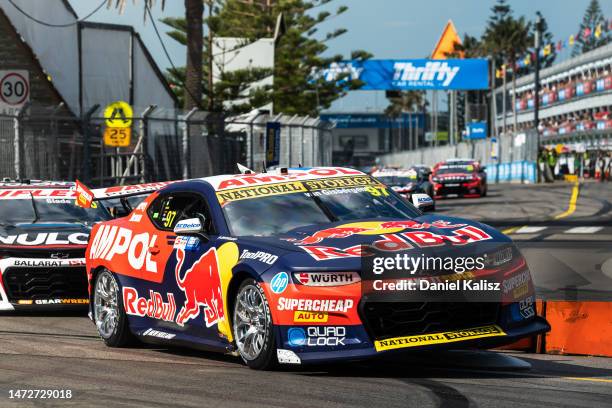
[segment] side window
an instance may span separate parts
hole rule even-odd
[[[161,230],[172,231],[177,223],[181,220],[191,218],[200,218],[204,223],[205,228],[207,232],[214,232],[212,221],[209,216],[209,212],[204,198],[199,195],[191,193],[175,193],[161,196],[156,199],[150,206],[148,210],[148,214],[151,220],[156,227]]]

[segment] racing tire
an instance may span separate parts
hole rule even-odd
[[[96,276],[93,288],[93,297],[92,316],[97,329],[100,336],[106,345],[110,347],[124,347],[133,344],[135,339],[129,328],[128,321],[118,283],[113,273],[106,269],[102,269]]]
[[[241,283],[234,300],[234,307],[232,312],[233,322],[232,329],[238,353],[247,366],[252,369],[263,370],[269,370],[277,367],[275,330],[272,321],[270,307],[262,287],[254,279],[246,279]]]

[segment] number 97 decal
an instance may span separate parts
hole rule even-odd
[[[377,197],[382,196],[389,196],[389,194],[386,188],[387,187],[380,185],[382,186],[369,186],[365,188],[365,192],[366,191],[373,196]]]

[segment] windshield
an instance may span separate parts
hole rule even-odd
[[[46,199],[24,199],[2,200],[0,203],[0,224],[12,224],[28,222],[78,222],[87,224],[103,220],[109,219],[108,213],[103,208],[83,208],[76,206],[74,199],[58,198],[48,198]]]
[[[368,176],[336,178],[333,183],[324,184],[325,179],[283,183],[272,186],[268,185],[218,192],[217,196],[221,204],[232,236],[269,236],[284,233],[300,227],[339,221],[379,218],[411,218],[421,215],[414,207],[392,191]]]
[[[475,170],[473,165],[446,165],[438,168],[435,172],[436,175],[444,174],[457,173],[467,173],[465,174],[471,173]]]
[[[416,180],[416,176],[412,177],[390,176],[384,176],[380,177],[376,177],[376,179],[389,186],[397,186],[410,184]]]

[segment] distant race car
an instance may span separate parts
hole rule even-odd
[[[0,310],[12,310],[16,308],[57,307],[84,306],[88,301],[87,283],[85,271],[85,251],[90,230],[94,223],[109,219],[108,211],[100,207],[86,209],[75,206],[74,182],[40,181],[4,181],[0,184]]]
[[[451,159],[437,164],[433,169],[431,179],[434,185],[434,192],[435,196],[441,196],[456,195],[464,197],[485,197],[488,189],[486,173],[481,165],[477,161],[468,159]]]
[[[300,364],[359,359],[428,348],[491,347],[550,330],[545,320],[535,315],[533,285],[525,260],[507,237],[489,226],[456,218],[426,215],[377,180],[361,172],[347,168],[323,167],[281,169],[277,172],[224,175],[167,184],[151,194],[127,216],[94,225],[86,256],[90,296],[90,315],[106,345],[117,348],[138,339],[147,343],[183,345],[239,355],[251,368],[264,369],[280,364]],[[486,255],[487,273],[501,273],[504,301],[486,303],[410,302],[374,301],[362,292],[364,251],[379,250],[392,255],[401,250],[431,248],[437,253],[470,254],[477,242],[490,242]],[[118,195],[130,196],[127,188]],[[101,196],[94,190],[94,201]]]
[[[412,194],[418,193],[422,194],[426,194],[433,198],[434,196],[434,188],[429,178],[431,171],[427,166],[414,166],[408,169],[385,168],[376,171],[371,175],[393,189],[394,191],[410,200]]]

